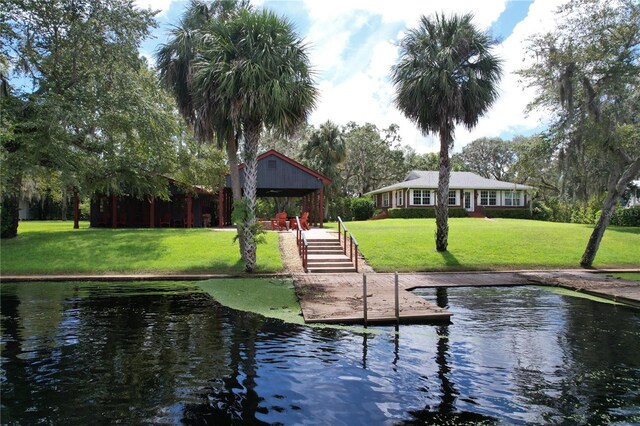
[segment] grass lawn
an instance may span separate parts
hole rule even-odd
[[[640,281],[640,273],[622,272],[620,273],[616,273],[606,274],[608,275],[616,278],[620,278],[633,281]]]
[[[560,268],[579,268],[579,262],[592,230],[592,226],[586,225],[510,219],[499,219],[491,220],[468,218],[450,218],[449,223],[449,245],[447,253],[440,253],[435,250],[435,219],[388,219],[384,220],[346,223],[347,228],[354,234],[367,261],[377,272],[405,271],[537,269]],[[593,267],[640,267],[640,227],[609,227],[606,231]],[[327,227],[338,228],[334,222]]]
[[[81,222],[79,230],[73,230],[73,222],[54,221],[50,222],[24,221],[20,223],[18,238],[0,241],[0,269],[3,275],[86,273],[106,274],[111,273],[151,273],[155,272],[170,273],[228,273],[243,272],[244,266],[240,259],[238,244],[232,242],[236,232],[198,228],[192,229],[158,228],[154,229],[121,229],[89,228],[88,222]],[[283,269],[279,248],[277,233],[266,232],[266,244],[258,245],[257,262],[257,272],[277,272]]]

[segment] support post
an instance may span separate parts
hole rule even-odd
[[[318,227],[319,225],[319,208],[318,210],[319,204],[319,199],[318,195],[319,195],[317,191],[314,191],[313,195],[314,199],[314,206],[316,213],[314,221],[315,226]]]
[[[324,195],[324,188],[325,187],[321,186],[320,191],[320,220],[319,227],[322,228],[323,228],[324,216],[324,199],[323,201]]]
[[[395,312],[396,322],[399,326],[400,321],[400,317],[399,296],[399,281],[398,272],[395,272],[395,286],[394,290],[395,294]]]
[[[220,186],[218,193],[218,227],[223,229],[224,225],[224,188]]]
[[[353,238],[354,237],[350,236],[350,250],[349,257],[351,262],[353,262]]]
[[[114,195],[112,195],[112,228],[117,228],[117,197]]]
[[[358,271],[358,247],[356,244],[355,257],[355,269],[357,273]]]
[[[151,195],[149,199],[149,212],[150,218],[149,227],[151,228],[155,228],[155,196]]]
[[[366,274],[363,274],[363,315],[364,325],[366,328],[367,324],[367,294],[367,278]]]
[[[192,205],[192,196],[190,192],[189,194],[188,192],[186,201],[187,203],[187,217],[185,223],[185,227],[190,228],[192,228],[193,224],[193,215],[192,210],[193,212]]]
[[[78,191],[74,189],[74,199],[73,203],[74,213],[74,224],[73,228],[75,229],[79,229],[79,200]]]

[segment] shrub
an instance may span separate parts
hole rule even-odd
[[[351,200],[351,212],[353,220],[366,220],[372,217],[374,213],[374,206],[372,201],[370,198],[366,198],[355,198]]]
[[[348,221],[352,220],[351,203],[351,197],[336,197],[330,201],[329,208],[329,220],[333,221],[337,221],[338,215],[343,221]]]
[[[435,208],[428,207],[426,208],[392,208],[388,210],[389,218],[435,218]],[[468,215],[464,208],[455,207],[453,208],[449,208],[449,217],[467,217]]]
[[[532,203],[532,218],[536,220],[548,221],[552,219],[553,215],[553,210],[540,200],[534,200]]]
[[[484,207],[484,212],[488,218],[501,218],[524,219],[532,219],[532,214],[529,209],[521,208],[490,208]]]
[[[611,225],[618,226],[633,226],[640,227],[640,207],[634,207],[630,208],[617,208],[612,216]]]

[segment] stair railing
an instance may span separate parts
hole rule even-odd
[[[306,238],[306,235],[301,226],[301,224],[298,216],[296,216],[296,239],[299,251],[299,255],[301,256],[304,272],[308,272],[307,264],[308,258],[308,242]]]
[[[358,245],[357,241],[353,235],[346,227],[342,220],[338,215],[338,231],[339,241],[343,249],[344,254],[347,255],[347,244],[350,247],[349,252],[349,258],[352,263],[354,263],[356,272],[358,272]],[[347,235],[349,240],[347,243]],[[355,256],[355,262],[353,261]]]

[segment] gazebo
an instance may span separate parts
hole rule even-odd
[[[223,228],[232,224],[231,215],[233,200],[229,175],[227,175],[225,187],[221,188],[215,193],[198,186],[186,191],[169,178],[171,199],[167,201],[152,197],[140,200],[130,196],[110,196],[98,195],[92,198],[90,217],[91,227],[136,227],[151,228],[164,226],[189,228],[216,225]],[[270,150],[258,156],[257,197],[301,197],[302,210],[309,212],[308,224],[323,227],[324,186],[332,183],[329,179],[294,160],[274,150]],[[79,218],[77,193],[74,202],[74,227],[77,228]],[[244,164],[239,165],[241,184],[244,180]]]
[[[309,224],[316,226],[323,227],[324,193],[324,186],[330,184],[331,180],[296,161],[275,150],[270,150],[258,156],[258,160],[257,197],[288,197],[301,198],[302,210],[309,212]],[[230,220],[232,200],[230,176],[227,176],[225,189],[218,192],[219,220],[218,226],[222,227],[231,224]],[[239,165],[241,184],[244,184],[244,164]]]

